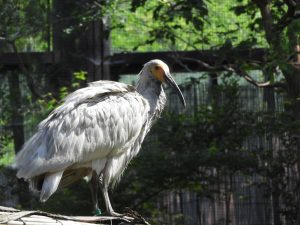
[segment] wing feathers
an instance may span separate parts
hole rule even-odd
[[[65,103],[52,112],[46,119],[39,124],[39,130],[24,146],[20,152],[16,157],[15,164],[18,169],[18,177],[23,177],[26,179],[48,172],[53,173],[64,170],[74,164],[83,163],[106,157],[120,154],[134,143],[147,119],[149,108],[148,102],[131,86],[114,82],[101,81],[92,83],[89,87],[77,90],[71,94],[65,99]]]

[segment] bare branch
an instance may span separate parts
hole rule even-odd
[[[240,69],[236,70],[235,69],[235,73],[236,73],[241,76],[248,82],[251,84],[252,84],[257,87],[269,87],[271,86],[271,82],[270,81],[262,82],[257,81],[252,78],[247,72]]]
[[[192,58],[186,57],[177,57],[176,60],[183,68],[187,69],[188,72],[193,72],[192,70],[185,65],[183,61],[191,61],[196,63],[203,67],[208,71],[212,72],[221,71],[225,71],[230,72],[242,77],[243,78],[249,83],[257,87],[262,88],[272,88],[279,87],[283,88],[285,87],[284,83],[280,82],[276,82],[274,83],[270,81],[258,81],[256,80],[250,75],[239,67],[235,65],[230,64],[226,65],[211,65],[199,59]]]
[[[212,71],[213,72],[217,71],[226,70],[229,68],[222,65],[220,65],[214,66],[209,64],[199,59],[187,57],[179,57],[178,55],[178,61],[183,60],[183,61],[187,61],[194,62],[201,66],[208,71]],[[185,64],[181,61],[180,65],[184,65]],[[182,66],[185,67],[187,66]],[[191,71],[190,68],[189,70]]]
[[[187,65],[182,62],[178,56],[178,54],[175,58],[174,56],[175,61],[181,66],[188,72],[192,73],[193,72]]]

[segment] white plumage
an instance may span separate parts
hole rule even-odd
[[[76,181],[85,176],[94,177],[93,181],[96,186],[93,194],[95,209],[98,209],[97,196],[97,185],[101,177],[100,184],[108,213],[112,215],[119,215],[112,209],[107,191],[109,185],[116,182],[132,158],[138,153],[144,138],[154,122],[159,116],[165,105],[166,97],[162,87],[162,82],[167,81],[177,92],[185,106],[184,99],[178,87],[169,72],[168,66],[160,60],[152,60],[145,64],[139,75],[139,79],[137,87],[110,81],[101,81],[90,83],[88,87],[77,90],[65,98],[63,104],[57,108],[44,120],[38,125],[38,130],[25,144],[20,152],[16,156],[14,165],[17,169],[17,176],[29,181],[31,188],[40,192],[40,200],[44,202],[58,189]]]

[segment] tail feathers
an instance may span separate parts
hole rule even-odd
[[[89,175],[91,173],[91,169],[87,168],[79,168],[81,169],[69,170],[64,171],[63,177],[62,178],[59,184],[58,189],[61,189],[79,180],[84,177]]]
[[[46,174],[44,180],[42,188],[40,195],[40,201],[43,202],[47,201],[49,198],[57,189],[61,179],[64,171],[60,171],[55,173],[50,173]]]
[[[45,176],[45,174],[42,174],[42,175],[35,177],[32,178],[28,180],[29,182],[29,187],[31,191],[36,192],[40,192],[42,188]]]

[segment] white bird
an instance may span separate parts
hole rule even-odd
[[[73,92],[65,98],[63,104],[57,108],[44,120],[38,125],[38,130],[24,145],[22,149],[16,156],[14,165],[17,169],[17,177],[29,181],[30,188],[40,192],[40,201],[44,202],[57,190],[86,176],[90,178],[93,185],[92,196],[95,210],[98,210],[97,190],[99,184],[103,195],[106,207],[107,213],[114,216],[121,215],[114,211],[109,200],[108,189],[110,185],[114,185],[119,179],[128,164],[138,153],[145,137],[153,124],[159,117],[165,106],[166,96],[161,83],[165,82],[174,88],[185,107],[185,101],[183,95],[171,75],[168,67],[163,61],[156,59],[146,63],[139,74],[139,78],[136,88],[130,85],[111,81],[99,81],[91,83],[86,87]]]

